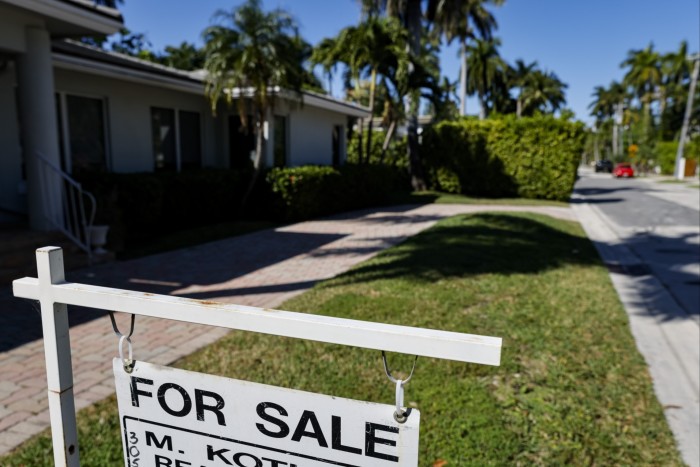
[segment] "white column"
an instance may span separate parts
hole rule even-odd
[[[26,32],[26,52],[17,58],[17,72],[21,126],[24,156],[26,167],[28,195],[28,211],[31,228],[39,230],[50,230],[55,228],[46,216],[58,221],[62,219],[60,182],[53,173],[44,170],[42,179],[42,168],[33,156],[38,153],[53,163],[56,167],[60,167],[60,155],[54,91],[54,82],[51,55],[51,43],[48,31],[37,27],[27,27]],[[43,196],[40,185],[44,185]]]

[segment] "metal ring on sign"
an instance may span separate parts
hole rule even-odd
[[[119,342],[119,356],[122,361],[124,365],[124,369],[127,373],[131,373],[133,371],[134,365],[132,346],[132,344],[129,336],[121,335]],[[124,359],[123,348],[123,344],[125,340],[127,342],[128,354],[128,359]]]
[[[394,413],[394,418],[397,422],[401,423],[405,423],[407,419],[407,412],[402,409],[403,405],[404,394],[403,385],[405,381],[398,380],[396,383],[396,410]]]
[[[403,411],[404,394],[404,390],[403,386],[410,380],[414,372],[418,356],[415,357],[412,369],[408,377],[404,380],[397,379],[392,376],[388,365],[385,352],[382,350],[382,356],[385,372],[390,381],[396,384],[396,390],[395,394],[396,398],[396,409],[394,413],[394,418],[398,423],[402,424],[407,421],[409,411]]]
[[[113,329],[115,333],[118,337],[120,337],[125,336],[119,330],[115,320],[114,315],[112,311],[108,311]],[[131,314],[131,318],[130,329],[129,333],[126,337],[130,338],[132,335],[134,331],[135,319],[135,314]]]

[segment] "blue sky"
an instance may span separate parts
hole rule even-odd
[[[687,40],[692,53],[700,50],[700,0],[506,0],[503,6],[493,8],[499,27],[495,34],[502,39],[501,55],[510,63],[519,58],[528,62],[537,61],[540,67],[555,72],[567,85],[567,105],[580,119],[589,122],[588,109],[593,88],[598,85],[608,85],[613,79],[620,80],[624,72],[619,66],[630,49],[641,49],[651,43],[661,52],[675,51],[682,40]],[[210,24],[212,15],[218,9],[230,9],[240,4],[242,0],[125,0],[120,9],[130,30],[145,33],[155,51],[185,41],[201,44],[201,31]],[[359,3],[355,0],[263,0],[265,9],[281,7],[292,13],[299,24],[302,36],[313,45],[326,37],[335,36],[340,29],[358,22],[360,14]],[[455,45],[444,49],[441,55],[442,72],[452,80],[458,80],[459,63]],[[470,115],[479,112],[476,99],[469,99],[467,104]],[[340,84],[334,84],[334,94],[339,94]]]

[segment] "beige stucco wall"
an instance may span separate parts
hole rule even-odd
[[[151,133],[151,107],[158,107],[198,112],[200,116],[202,141],[202,157],[204,166],[220,166],[224,163],[217,140],[218,126],[211,114],[208,104],[203,95],[193,93],[164,89],[156,85],[147,85],[79,72],[55,68],[55,87],[57,92],[81,95],[105,99],[107,108],[107,138],[109,166],[113,172],[137,172],[152,171],[154,167]]]
[[[332,144],[333,126],[338,125],[342,126],[340,146],[341,161],[345,161],[345,130],[347,119],[345,115],[306,105],[293,107],[290,111],[288,140],[290,144],[288,166],[298,166],[310,164],[323,165],[332,165]]]

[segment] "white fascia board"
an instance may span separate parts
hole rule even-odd
[[[53,65],[58,68],[66,70],[75,71],[102,76],[122,81],[126,81],[184,92],[196,94],[204,96],[205,87],[202,83],[189,82],[170,77],[114,65],[53,52]]]
[[[72,24],[78,25],[91,30],[98,34],[112,34],[117,32],[124,27],[123,22],[117,19],[112,19],[105,15],[97,13],[93,13],[86,9],[63,2],[51,0],[2,0],[2,2],[52,18]],[[102,11],[108,14],[113,13],[117,13],[117,10],[102,6],[93,6],[92,2],[82,2],[94,9]]]
[[[303,101],[304,105],[308,105],[354,117],[367,118],[371,116],[371,113],[369,108],[359,106],[332,98],[307,92],[303,92]]]
[[[371,116],[371,109],[354,104],[342,101],[326,96],[307,91],[303,91],[299,94],[289,90],[282,89],[278,86],[268,88],[269,95],[277,95],[282,98],[292,101],[299,102],[303,102],[303,104],[354,117],[367,118]],[[229,91],[233,98],[246,97],[252,97],[256,91],[251,87],[245,88],[234,88]]]

